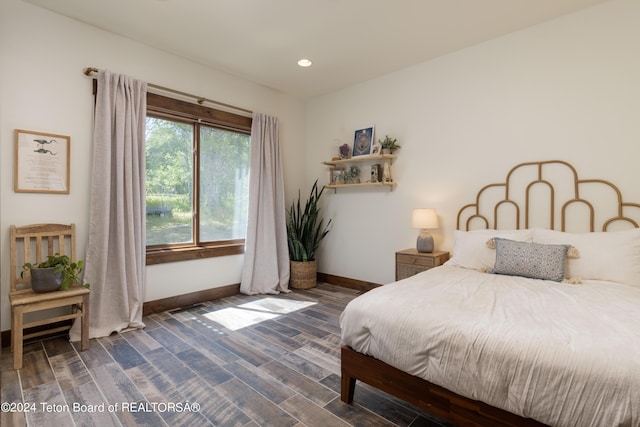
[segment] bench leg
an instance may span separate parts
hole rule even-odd
[[[82,310],[81,319],[81,351],[87,350],[89,346],[89,294],[83,296]]]
[[[11,344],[13,355],[13,366],[14,370],[18,370],[22,368],[23,360],[23,310],[22,306],[17,306],[12,308],[12,339]]]

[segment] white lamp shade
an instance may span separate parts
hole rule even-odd
[[[412,215],[412,227],[420,229],[433,229],[438,228],[438,220],[437,213],[435,208],[424,208],[420,209],[414,209]]]

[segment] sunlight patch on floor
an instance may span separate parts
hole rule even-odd
[[[274,319],[282,315],[306,308],[318,303],[311,301],[292,300],[281,298],[266,297],[261,299],[233,307],[226,308],[210,312],[203,315],[208,319],[220,324],[226,328],[233,331],[259,323],[267,320]]]

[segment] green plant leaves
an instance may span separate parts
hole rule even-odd
[[[89,289],[91,284],[82,284],[82,280],[80,276],[83,270],[84,264],[82,260],[74,262],[66,255],[55,254],[48,256],[46,260],[36,265],[26,262],[22,267],[21,277],[24,277],[24,272],[31,270],[33,268],[54,268],[55,273],[63,272],[63,280],[60,289],[65,290],[74,285],[82,285]]]
[[[292,261],[311,261],[315,259],[315,252],[318,247],[320,242],[327,234],[332,220],[329,220],[324,226],[324,221],[320,216],[320,209],[318,205],[319,200],[325,188],[318,189],[317,180],[316,180],[311,190],[303,210],[301,204],[300,191],[297,200],[293,202],[288,212],[287,230],[288,238],[289,255]]]

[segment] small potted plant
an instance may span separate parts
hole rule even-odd
[[[385,154],[390,154],[395,150],[401,148],[401,146],[396,143],[397,139],[389,137],[390,136],[386,135],[385,136],[384,140],[380,140],[378,141],[382,148],[382,153]]]
[[[83,286],[90,289],[90,284],[83,284],[80,276],[85,263],[81,260],[74,262],[66,255],[55,254],[48,256],[46,260],[34,265],[30,263],[25,263],[22,267],[21,277],[24,277],[25,272],[29,272],[31,277],[31,288],[37,293],[41,293],[50,292],[58,290],[65,290],[72,286]]]
[[[359,183],[360,181],[359,179],[360,171],[358,167],[354,165],[351,165],[344,174],[344,178],[346,183]]]

